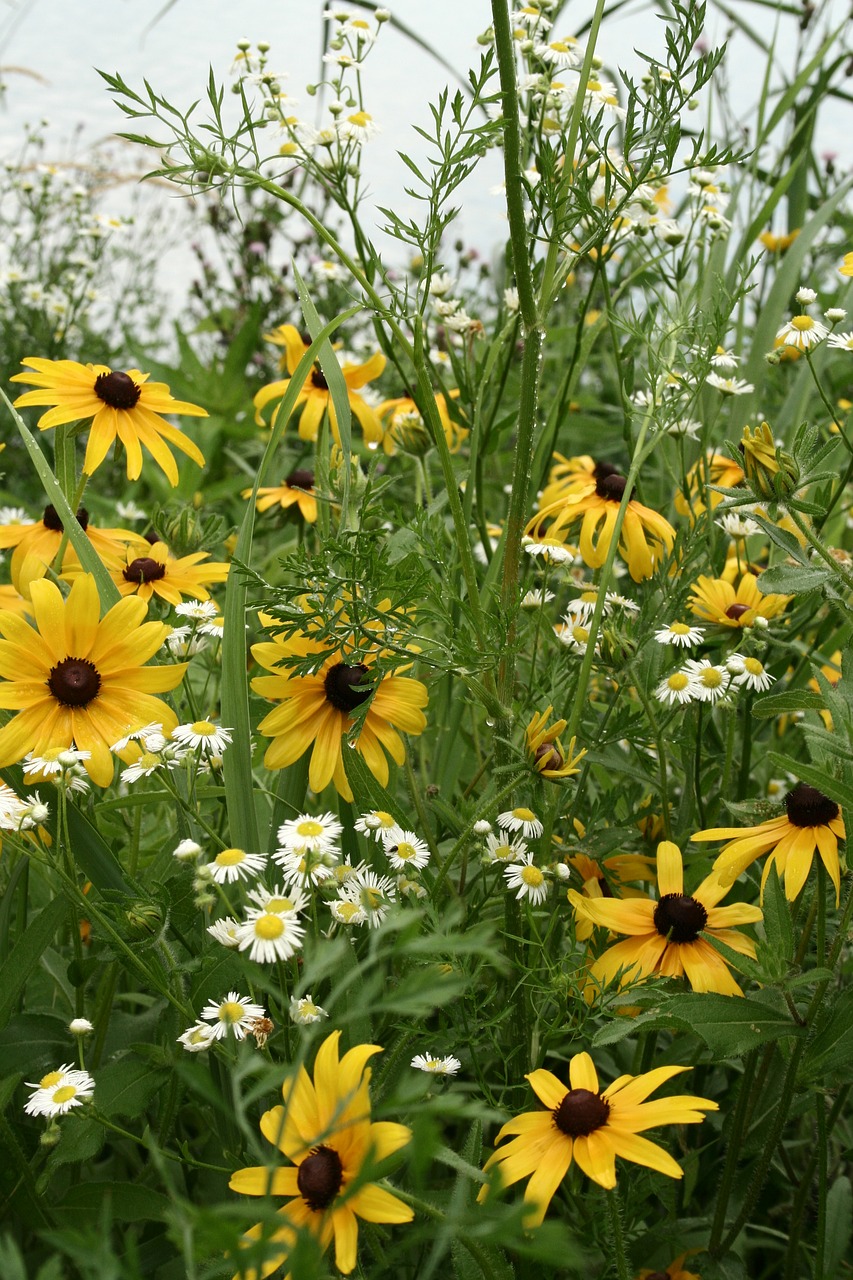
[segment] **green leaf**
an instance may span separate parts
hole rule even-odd
[[[633,1018],[619,1018],[604,1026],[593,1038],[593,1047],[609,1045],[635,1033],[640,1028],[654,1030],[690,1031],[703,1040],[715,1060],[741,1056],[763,1043],[776,1041],[782,1037],[804,1035],[805,1029],[793,1023],[786,1009],[778,1010],[759,1000],[713,993],[692,993],[663,997],[655,1009]]]
[[[126,1057],[103,1068],[98,1074],[95,1094],[93,1099],[99,1111],[110,1118],[118,1116],[134,1117],[142,1113],[154,1095],[170,1076],[166,1070],[134,1057]]]
[[[842,1265],[849,1256],[848,1252],[853,1231],[853,1190],[850,1179],[844,1175],[836,1179],[829,1191],[826,1204],[826,1232],[824,1266],[823,1275],[829,1277],[842,1275]]]
[[[108,1221],[130,1222],[166,1219],[170,1205],[168,1197],[152,1188],[135,1183],[124,1183],[104,1181],[78,1183],[70,1187],[55,1208],[58,1215],[76,1220],[91,1216],[93,1223],[101,1223],[105,1217]]]
[[[828,570],[811,566],[789,565],[783,564],[774,566],[760,573],[757,580],[758,590],[764,594],[775,593],[793,595],[804,595],[820,589],[833,577]]]
[[[757,699],[753,704],[752,713],[759,718],[764,718],[810,710],[819,711],[825,708],[824,698],[818,693],[807,689],[789,689]]]
[[[63,1118],[60,1128],[60,1141],[50,1154],[48,1168],[51,1172],[60,1166],[91,1161],[98,1155],[105,1143],[106,1131],[102,1124],[89,1116],[77,1113],[71,1113]]]
[[[69,1045],[68,1018],[46,1013],[24,1013],[16,1015],[0,1032],[0,1058],[6,1071],[19,1070],[28,1074],[26,1078],[38,1078],[38,1064],[50,1061],[53,1066],[67,1059]]]
[[[5,1026],[29,977],[37,966],[43,954],[52,942],[61,923],[67,922],[69,915],[68,903],[63,896],[55,898],[35,916],[31,919],[25,932],[18,941],[0,970],[0,1027]]]
[[[801,1069],[802,1077],[823,1085],[831,1078],[843,1081],[853,1080],[853,990],[848,989],[830,1006],[821,1019],[819,1028],[804,1054]]]
[[[775,752],[768,752],[768,759],[771,766],[782,772],[789,772],[803,782],[816,788],[840,805],[847,807],[849,812],[853,813],[853,786],[828,774],[826,770]]]
[[[786,897],[783,884],[775,865],[770,868],[765,885],[763,905],[766,945],[773,959],[780,961],[779,976],[783,973],[793,955],[794,941],[790,907]]]
[[[48,463],[29,429],[0,386],[0,397],[11,413],[34,468],[39,477],[48,500],[54,507],[60,518],[69,540],[84,570],[93,575],[97,586],[102,609],[106,611],[121,599],[121,595],[103,563],[80,525]]]

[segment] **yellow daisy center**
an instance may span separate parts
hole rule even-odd
[[[220,1022],[235,1024],[240,1022],[245,1015],[243,1007],[239,1002],[233,1001],[225,1001],[219,1006],[218,1015]]]
[[[268,900],[266,904],[266,911],[272,913],[281,913],[293,910],[293,902],[289,899],[285,897],[273,897]]]
[[[353,125],[359,128],[364,128],[372,122],[372,116],[368,113],[363,111],[359,111],[348,117],[349,122]]]
[[[337,907],[337,915],[346,922],[351,921],[358,913],[361,908],[357,904],[349,902],[342,902]]]
[[[815,323],[812,317],[805,315],[800,315],[792,319],[791,324],[792,328],[800,332],[807,332],[814,328]]]
[[[191,726],[191,730],[195,735],[202,736],[213,736],[216,732],[216,728],[214,724],[206,720],[194,722]]]
[[[689,685],[689,678],[682,672],[676,672],[668,677],[667,682],[668,687],[675,692],[683,691]]]
[[[77,1090],[75,1086],[71,1085],[65,1085],[56,1090],[53,1096],[52,1101],[56,1104],[62,1104],[69,1101],[76,1096]]]
[[[536,866],[528,865],[523,867],[520,873],[520,879],[530,888],[538,888],[543,884],[544,880],[543,874]]]
[[[723,682],[722,674],[716,668],[712,667],[703,669],[700,673],[699,678],[700,682],[705,688],[712,689],[718,688]]]
[[[764,666],[760,661],[752,657],[744,658],[744,667],[746,671],[755,676],[762,675],[764,672]]]
[[[674,623],[669,626],[670,632],[676,635],[687,635],[691,629],[689,625],[682,623]]]
[[[296,828],[297,835],[307,837],[318,837],[322,835],[324,831],[323,825],[315,820],[311,819],[307,819],[299,823]]]
[[[53,1071],[44,1076],[39,1083],[39,1087],[44,1089],[52,1087],[60,1081],[63,1077],[64,1073],[60,1071]]]
[[[281,936],[285,928],[284,923],[279,915],[272,913],[268,913],[257,918],[254,925],[254,931],[256,936],[264,940],[273,940]]]
[[[417,852],[414,846],[410,842],[402,841],[396,845],[396,854],[400,859],[405,861],[415,857]]]
[[[152,768],[158,764],[160,760],[159,756],[151,752],[143,752],[136,764],[143,769]]]
[[[527,822],[536,820],[536,815],[528,808],[520,807],[512,810],[512,816],[519,820]]]
[[[220,852],[214,860],[216,865],[222,867],[240,865],[245,859],[247,855],[244,850],[237,848],[229,848]]]

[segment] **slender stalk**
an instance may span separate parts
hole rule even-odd
[[[618,1280],[631,1280],[625,1246],[623,1216],[618,1190],[614,1188],[606,1193],[606,1198],[611,1228],[610,1243],[612,1247],[614,1263]]]
[[[709,1252],[713,1253],[718,1246],[725,1227],[727,1208],[740,1157],[752,1081],[755,1074],[757,1062],[757,1051],[753,1050],[748,1054],[741,1079],[737,1102],[729,1128],[724,1165],[716,1200],[709,1242]]]
[[[828,1165],[828,1153],[826,1103],[824,1096],[819,1092],[815,1096],[817,1128],[817,1151],[818,1197],[814,1268],[814,1280],[824,1280],[824,1271],[827,1219]]]
[[[816,553],[839,578],[849,590],[853,592],[853,575],[838,561],[834,558],[829,550],[811,527],[804,521],[799,513],[792,507],[785,507],[786,513]]]

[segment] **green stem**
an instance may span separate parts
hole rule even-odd
[[[785,508],[787,514],[815,552],[841,580],[849,590],[853,592],[853,575],[840,563],[835,559],[815,532],[801,517],[793,507],[789,506]]]
[[[828,1156],[826,1104],[824,1095],[818,1092],[816,1096],[818,1197],[814,1271],[814,1280],[824,1280],[824,1268],[827,1220]]]
[[[480,815],[469,822],[444,860],[436,877],[433,889],[433,897],[437,900],[438,893],[456,858],[473,834],[473,829]],[[514,791],[521,779],[527,776],[527,769],[521,772],[515,773],[505,786],[489,803],[490,808],[498,809],[504,800]]]
[[[736,1107],[730,1125],[726,1148],[725,1162],[716,1200],[714,1214],[709,1241],[709,1252],[713,1253],[718,1246],[725,1226],[728,1203],[740,1158],[751,1087],[757,1064],[757,1051],[753,1050],[748,1054],[741,1080]]]
[[[606,1192],[606,1198],[611,1228],[611,1235],[610,1240],[616,1272],[619,1280],[631,1280],[625,1246],[623,1216],[618,1190],[614,1186],[612,1190]]]

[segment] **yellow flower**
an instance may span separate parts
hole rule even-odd
[[[331,781],[346,800],[354,798],[345,773],[342,748],[352,724],[351,712],[369,700],[370,704],[353,745],[383,787],[390,777],[386,751],[399,766],[405,762],[405,748],[397,729],[410,734],[420,734],[427,724],[422,709],[428,702],[427,689],[420,681],[392,673],[375,682],[369,670],[377,654],[356,655],[346,649],[331,650],[302,633],[285,640],[279,636],[251,647],[254,658],[270,675],[254,677],[251,687],[262,696],[279,703],[258,726],[260,733],[273,739],[263,759],[268,770],[283,769],[301,757],[313,743],[308,785],[319,794]],[[314,675],[293,676],[288,673],[294,659],[316,654],[322,663]],[[262,616],[264,623],[274,625],[271,619]]]
[[[380,418],[384,420],[385,433],[383,440],[383,449],[390,457],[399,448],[404,452],[421,455],[429,451],[433,444],[428,429],[414,400],[406,396],[382,401],[377,410]],[[458,452],[469,431],[451,419],[444,394],[437,394],[434,398],[448,447],[451,453]],[[457,398],[460,394],[457,388],[449,393],[451,398]]]
[[[846,277],[853,277],[853,251],[844,255],[842,266],[838,268],[839,273]]]
[[[684,1265],[687,1255],[698,1250],[691,1250],[685,1252],[668,1265],[664,1270],[653,1270],[645,1268],[638,1273],[637,1280],[701,1280],[700,1275],[685,1270]]]
[[[700,457],[687,473],[685,480],[687,493],[679,491],[675,494],[674,505],[679,514],[688,515],[695,519],[710,506],[712,510],[724,500],[724,495],[713,490],[710,486],[735,487],[744,480],[744,470],[728,456],[712,452],[703,457]]]
[[[768,619],[775,617],[782,613],[792,597],[779,594],[762,594],[758,587],[758,578],[752,572],[744,572],[737,587],[723,578],[715,579],[701,575],[691,588],[692,594],[690,603],[693,614],[705,621],[731,628],[740,628],[752,626],[758,616]]]
[[[228,1186],[242,1195],[284,1197],[288,1200],[278,1211],[282,1223],[269,1240],[275,1250],[259,1269],[249,1266],[239,1271],[244,1280],[262,1280],[285,1262],[301,1229],[309,1230],[325,1251],[334,1240],[336,1267],[347,1276],[357,1267],[358,1217],[370,1223],[404,1223],[413,1220],[413,1211],[399,1198],[375,1182],[359,1181],[367,1164],[381,1161],[400,1150],[411,1139],[411,1131],[404,1125],[387,1121],[371,1122],[369,1087],[371,1073],[365,1062],[382,1048],[371,1044],[357,1045],[338,1059],[339,1030],[334,1032],[321,1044],[316,1057],[313,1082],[304,1067],[282,1087],[283,1102],[260,1117],[261,1134],[283,1154],[289,1164],[245,1168],[234,1172]],[[245,1233],[247,1242],[264,1236],[264,1224],[259,1224]]]
[[[552,1198],[574,1160],[587,1176],[608,1190],[616,1185],[615,1160],[617,1156],[677,1179],[682,1177],[682,1169],[666,1151],[639,1134],[662,1124],[701,1123],[705,1112],[719,1109],[715,1101],[691,1095],[681,1095],[645,1102],[653,1090],[690,1067],[664,1066],[635,1077],[623,1074],[608,1088],[601,1090],[592,1058],[585,1052],[572,1056],[569,1065],[569,1089],[550,1070],[538,1069],[525,1077],[547,1110],[524,1113],[503,1126],[497,1136],[497,1142],[510,1135],[517,1135],[488,1159],[485,1170],[499,1164],[503,1187],[529,1177],[523,1198],[530,1207],[524,1226],[540,1226]],[[477,1196],[481,1202],[489,1192],[485,1186]]]
[[[72,748],[92,754],[83,763],[94,784],[109,786],[115,768],[110,746],[148,723],[159,722],[167,735],[178,722],[172,709],[153,695],[174,689],[182,679],[187,664],[143,666],[161,647],[171,628],[160,622],[142,622],[148,607],[138,597],[120,601],[100,620],[99,597],[93,576],[80,575],[65,601],[56,585],[42,578],[31,585],[34,626],[9,611],[0,613],[0,708],[18,712],[0,731],[0,767],[19,761],[30,751],[37,756],[56,748]]]
[[[554,780],[571,776],[579,772],[578,763],[586,753],[586,748],[574,755],[576,739],[572,737],[567,752],[563,747],[559,737],[567,722],[563,719],[556,721],[550,726],[548,722],[554,707],[550,706],[542,713],[534,713],[526,729],[526,740],[527,750],[532,759],[533,767],[541,776]]]
[[[296,468],[278,486],[259,488],[257,493],[256,506],[258,512],[263,513],[277,505],[284,511],[295,505],[306,522],[315,523],[317,519],[317,504],[314,487],[314,471],[307,469]],[[253,490],[249,488],[242,491],[241,496],[245,499],[250,499]]]
[[[846,838],[844,821],[839,806],[817,789],[799,782],[785,797],[786,814],[749,828],[717,828],[704,830],[691,836],[693,842],[728,840],[715,863],[713,872],[727,888],[755,861],[766,853],[772,853],[764,868],[761,885],[762,897],[770,866],[774,863],[779,876],[784,878],[786,897],[793,902],[803,887],[817,851],[835,888],[837,901],[840,893],[840,872],[838,840]]]
[[[614,855],[598,863],[583,853],[568,857],[568,863],[577,873],[583,882],[581,892],[584,896],[592,898],[649,898],[647,890],[633,887],[632,882],[641,881],[654,883],[655,875],[654,860],[644,855]],[[578,941],[587,941],[592,934],[594,925],[591,920],[576,917],[575,934]]]
[[[760,243],[771,253],[782,253],[792,245],[800,233],[800,227],[788,233],[780,234],[775,234],[769,231],[762,232],[759,238]]]
[[[717,905],[728,890],[712,872],[691,895],[684,894],[682,854],[673,842],[662,841],[657,851],[658,900],[585,898],[572,889],[567,896],[580,917],[628,937],[608,948],[590,967],[590,979],[604,986],[620,975],[619,986],[631,985],[654,974],[670,978],[686,975],[693,990],[733,995],[744,994],[718,951],[706,939],[718,939],[732,949],[751,957],[755,955],[754,943],[731,926],[755,922],[763,918],[760,908],[738,903],[723,907]]]
[[[198,552],[179,558],[172,556],[164,542],[157,542],[146,546],[143,554],[137,547],[128,549],[124,566],[110,573],[122,596],[135,594],[147,602],[155,595],[173,605],[181,604],[183,598],[209,599],[208,584],[225,582],[230,566],[225,562],[201,563],[209,558],[207,552]]]
[[[197,446],[182,432],[163,419],[163,413],[207,417],[207,411],[191,403],[175,400],[164,383],[148,383],[149,375],[134,369],[115,371],[104,365],[83,365],[73,361],[29,358],[21,363],[35,371],[14,375],[10,381],[32,384],[39,389],[22,394],[15,402],[16,406],[54,406],[38,420],[38,428],[45,431],[58,425],[93,418],[82,469],[90,476],[104,460],[114,441],[119,440],[127,452],[127,475],[130,480],[138,479],[142,468],[142,447],[146,448],[175,487],[178,483],[178,470],[169,444],[204,466],[204,458]]]
[[[540,531],[544,519],[555,518],[546,533],[549,538],[564,537],[571,527],[582,521],[578,547],[585,564],[594,569],[602,568],[607,556],[626,482],[625,477],[614,471],[590,479],[587,484],[565,498],[559,498],[542,507],[527,527],[526,532]],[[627,564],[633,580],[637,582],[650,577],[666,552],[671,551],[675,540],[675,530],[664,517],[632,498],[628,502],[620,535],[619,552]]]
[[[29,523],[12,523],[0,527],[0,549],[15,548],[10,564],[12,582],[19,594],[26,595],[33,580],[44,576],[55,560],[63,539],[63,524],[52,504],[47,504],[41,520]],[[90,523],[88,511],[81,506],[77,512],[77,520],[100,559],[109,568],[116,568],[124,561],[127,547],[147,549],[147,540],[133,531],[119,528],[99,529]],[[60,571],[80,570],[80,564],[71,544],[67,542]]]
[[[376,353],[363,364],[343,363],[341,369],[347,388],[348,400],[352,412],[361,425],[366,444],[376,446],[383,438],[383,428],[377,412],[357,393],[359,389],[380,376],[387,364],[384,355]],[[315,364],[298,395],[293,410],[303,406],[298,429],[300,438],[307,441],[316,441],[323,414],[327,412],[336,443],[341,443],[336,414],[326,379],[319,365]],[[279,331],[285,346],[285,360],[289,377],[264,386],[254,397],[256,412],[255,419],[258,425],[265,425],[262,412],[272,401],[280,401],[289,389],[290,379],[306,349],[304,342],[293,326],[281,326]],[[270,425],[274,425],[280,405],[271,414]]]

